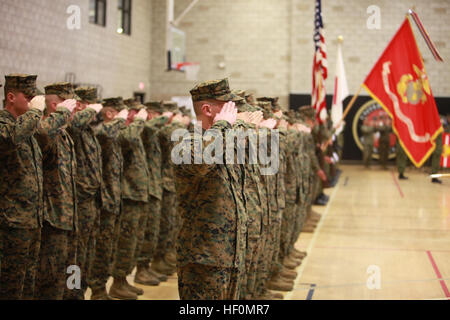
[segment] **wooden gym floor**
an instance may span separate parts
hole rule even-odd
[[[341,167],[343,172],[337,187],[324,191],[331,197],[327,207],[313,207],[316,211],[322,214],[322,219],[314,234],[302,234],[296,246],[300,251],[307,251],[308,256],[298,269],[299,276],[296,281],[294,291],[285,294],[285,300],[353,300],[398,299],[402,300],[417,299],[450,299],[450,179],[444,180],[444,185],[433,185],[425,173],[413,170],[407,171],[408,181],[398,181],[394,167],[387,172],[375,167],[371,171],[355,165]],[[146,300],[179,300],[176,277],[157,287],[142,287],[146,294],[139,299]]]

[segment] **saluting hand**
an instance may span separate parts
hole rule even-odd
[[[32,108],[37,109],[41,111],[45,111],[44,110],[46,106],[45,101],[45,96],[40,95],[42,96],[37,96],[32,99],[29,104],[29,108],[31,109]]]
[[[104,107],[100,104],[91,104],[87,106],[89,107],[87,108],[90,108],[96,111],[97,114],[100,113],[100,112],[103,108]]]
[[[125,109],[121,111],[115,116],[115,119],[122,119],[126,121],[128,118],[129,111],[126,109]]]
[[[69,99],[57,105],[57,108],[61,107],[64,108],[68,109],[72,114],[73,112],[77,106],[77,101],[74,99]]]
[[[217,114],[214,120],[214,124],[215,123],[219,121],[226,121],[232,125],[232,127],[235,123],[237,119],[237,115],[238,111],[234,102],[230,101],[231,102],[226,103],[222,109],[220,113]]]
[[[147,120],[148,116],[148,112],[144,109],[142,109],[135,115],[135,119],[144,120],[144,121]]]

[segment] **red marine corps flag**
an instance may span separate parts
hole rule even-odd
[[[365,81],[364,86],[371,96],[380,103],[393,120],[393,129],[397,135],[401,144],[411,160],[417,167],[421,167],[435,149],[435,140],[439,133],[443,131],[435,101],[418,47],[408,18],[406,18],[402,25]]]

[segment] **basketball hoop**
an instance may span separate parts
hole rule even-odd
[[[192,81],[197,81],[198,79],[198,74],[200,70],[200,63],[184,62],[186,63],[181,63],[177,64],[177,66],[176,70],[187,73],[186,74],[186,79]]]

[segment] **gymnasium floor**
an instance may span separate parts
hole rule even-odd
[[[298,249],[308,252],[308,256],[298,270],[299,276],[296,281],[295,291],[285,294],[285,300],[312,300],[357,299],[367,300],[382,299],[450,299],[450,180],[444,180],[444,185],[432,185],[426,174],[416,171],[407,171],[408,181],[399,181],[393,167],[387,172],[377,168],[366,170],[360,166],[342,166],[343,173],[338,185],[333,189],[325,190],[330,197],[330,201],[327,207],[313,207],[323,216],[315,234],[302,234],[297,244]],[[146,300],[166,300],[179,299],[176,278],[172,279],[158,287],[142,287],[146,294],[140,298]]]

